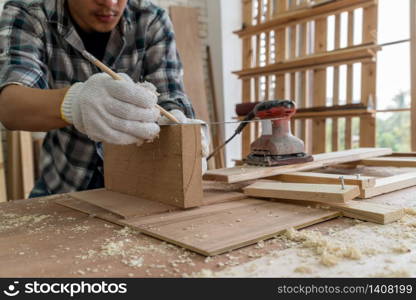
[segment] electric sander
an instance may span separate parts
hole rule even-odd
[[[243,161],[249,165],[266,166],[275,166],[295,164],[313,161],[313,157],[305,153],[304,148],[304,142],[300,139],[292,135],[291,131],[290,122],[291,117],[296,113],[296,106],[294,102],[289,100],[273,100],[269,101],[256,103],[246,103],[237,105],[236,109],[238,116],[245,116],[245,118],[235,131],[232,137],[228,139],[225,143],[216,149],[208,158],[209,159],[244,129],[251,120],[256,119],[263,120],[263,125],[262,136],[251,144],[251,152]],[[271,132],[265,128],[268,124],[264,122],[271,122]]]

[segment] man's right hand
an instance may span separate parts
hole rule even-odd
[[[144,85],[136,84],[127,74],[119,74],[124,80],[115,80],[105,73],[100,73],[92,76],[84,83],[77,83],[72,86],[66,94],[61,107],[62,118],[67,122],[74,125],[79,131],[89,136],[92,140],[100,142],[106,142],[114,144],[141,144],[146,140],[152,140],[157,136],[160,130],[159,126],[156,122],[160,116],[160,111],[156,108],[157,100],[157,96],[153,91]]]

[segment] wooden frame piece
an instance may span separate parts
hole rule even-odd
[[[0,134],[0,202],[6,202],[7,200],[7,192],[6,185],[5,170],[4,158],[3,149],[3,144],[1,136],[1,132]]]
[[[381,178],[377,178],[374,186],[365,188],[361,191],[360,198],[371,198],[379,195],[388,193],[407,188],[414,186],[416,186],[416,172],[409,172],[411,173],[406,173],[389,177]]]
[[[263,180],[248,186],[243,189],[245,194],[250,197],[269,198],[278,199],[297,200],[330,203],[344,203],[357,197],[360,193],[359,187],[354,185],[347,185],[341,186],[341,184],[336,185],[334,184],[313,184],[280,182],[269,180]]]
[[[381,157],[377,158],[370,158],[358,161],[353,164],[369,166],[390,167],[416,167],[416,157]]]
[[[159,138],[151,143],[147,143],[139,147],[135,145],[124,146],[105,144],[104,170],[105,186],[108,190],[159,202],[182,208],[196,207],[202,204],[202,163],[200,125],[177,125],[173,126],[162,126]]]

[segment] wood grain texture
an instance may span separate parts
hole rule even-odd
[[[411,187],[416,185],[416,172],[409,172],[411,173],[406,173],[389,177],[381,178],[376,179],[375,186],[367,188],[361,191],[360,198],[371,198],[379,195],[384,194],[403,189]]]
[[[151,143],[147,143],[139,147],[135,145],[121,146],[105,144],[105,151],[104,166],[105,172],[105,187],[109,190],[163,203],[183,208],[198,206],[202,204],[202,180],[201,147],[200,125],[176,125],[174,126],[162,126],[159,138]]]
[[[293,183],[269,181],[260,181],[244,188],[244,192],[247,196],[254,197],[280,199],[297,200],[317,202],[334,203],[342,203],[354,199],[361,193],[357,186],[349,185],[345,185],[343,190],[342,185],[326,184],[315,184]]]
[[[363,176],[358,177],[354,175],[334,174],[330,174],[311,172],[296,172],[292,173],[284,174],[268,178],[269,179],[286,182],[308,183],[321,184],[340,184],[340,176],[344,177],[345,184],[350,185],[356,185],[363,189],[370,187],[374,187],[376,182],[375,177]]]
[[[371,158],[363,160],[360,160],[360,161],[356,163],[359,164],[368,166],[372,166],[393,167],[416,167],[416,158],[414,157],[381,157],[379,158]]]
[[[206,180],[222,181],[223,182],[232,183],[268,177],[282,174],[295,172],[315,169],[331,165],[339,164],[357,161],[367,158],[388,155],[392,153],[391,149],[385,148],[360,148],[350,150],[320,154],[314,155],[314,161],[306,163],[274,167],[261,167],[246,165],[238,166],[231,168],[214,170],[206,172],[203,177]]]
[[[194,8],[173,6],[170,9],[170,15],[174,28],[177,48],[180,55],[184,70],[184,76],[183,80],[186,94],[191,100],[197,118],[209,122],[210,120],[209,115],[207,95],[204,76],[202,49],[202,43],[199,37],[198,9]]]

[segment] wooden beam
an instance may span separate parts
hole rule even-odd
[[[344,64],[347,62],[356,62],[364,60],[373,59],[379,48],[371,44],[362,46],[347,48],[345,49],[329,51],[324,53],[319,53],[278,62],[267,66],[245,69],[233,73],[237,75],[241,78],[252,77],[261,74],[276,74],[285,73],[291,71],[299,71],[319,67],[319,68],[340,63]],[[326,50],[322,50],[321,52]]]
[[[24,198],[28,198],[29,195],[34,186],[34,162],[33,141],[32,136],[30,132],[21,131],[19,136],[20,148],[20,155],[22,171],[21,170],[22,178],[22,190]]]
[[[416,186],[416,172],[410,172],[412,173],[407,173],[389,177],[376,179],[375,186],[367,188],[361,191],[360,198],[371,198],[379,195],[384,194],[403,189],[414,186]]]
[[[414,157],[382,157],[378,158],[371,158],[363,160],[357,161],[357,165],[373,166],[390,167],[416,167],[416,158]]]
[[[159,202],[183,208],[187,208],[202,205],[202,177],[200,125],[178,125],[176,126],[162,126],[159,138],[151,143],[147,143],[139,147],[135,145],[122,146],[106,144],[104,162],[105,176],[105,186],[108,190]]]
[[[330,184],[312,184],[296,183],[278,182],[269,180],[267,181],[260,181],[248,186],[243,189],[245,194],[251,197],[296,200],[330,203],[343,203],[357,197],[360,193],[358,186],[352,185],[343,185],[345,186]]]
[[[23,192],[22,175],[21,157],[20,150],[20,131],[7,131],[7,182],[8,200],[17,200],[25,198]]]
[[[264,32],[273,28],[273,29],[289,25],[292,23],[299,23],[304,22],[318,18],[322,18],[345,11],[353,10],[359,8],[371,6],[378,2],[375,0],[339,0],[328,4],[314,7],[301,9],[279,14],[273,20],[254,26],[246,27],[245,29],[234,32],[241,37],[244,37],[257,34],[260,32]]]
[[[290,173],[279,175],[273,177],[267,178],[270,179],[286,182],[308,183],[319,184],[335,184],[339,185],[341,175],[344,179],[346,185],[357,185],[361,189],[363,189],[375,186],[376,181],[375,177],[363,176],[352,175],[336,174],[330,174],[311,172],[293,172],[295,173]]]
[[[358,116],[371,116],[375,114],[375,110],[366,108],[367,109],[360,109],[340,110],[338,111],[334,110],[330,110],[322,112],[299,112],[292,118],[296,119],[321,118],[345,117]]]
[[[312,162],[283,166],[271,167],[262,167],[246,165],[238,166],[232,168],[215,170],[211,170],[205,173],[203,177],[206,180],[220,181],[230,183],[269,177],[271,176],[300,171],[311,170],[327,166],[357,161],[367,158],[388,155],[392,153],[391,149],[385,148],[362,148],[358,149],[355,149],[337,152],[314,155],[314,161]]]

